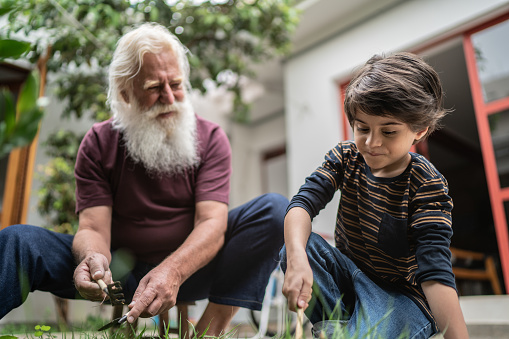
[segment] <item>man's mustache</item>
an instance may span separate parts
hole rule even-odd
[[[166,105],[162,104],[157,104],[148,110],[143,113],[146,117],[151,118],[156,118],[159,114],[168,112],[172,111],[176,112],[180,112],[181,108],[179,104]]]

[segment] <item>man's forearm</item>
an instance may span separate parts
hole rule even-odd
[[[79,263],[89,256],[95,253],[103,254],[107,258],[110,263],[111,261],[111,255],[109,246],[102,235],[92,230],[88,229],[84,229],[77,232],[74,238],[72,248],[74,257],[76,262]]]
[[[88,208],[80,212],[79,221],[79,228],[74,238],[72,247],[74,256],[77,263],[79,263],[89,256],[95,253],[103,254],[111,263],[110,243],[111,235],[111,206],[99,206],[94,207]]]
[[[195,225],[193,230],[181,246],[160,264],[179,276],[180,284],[201,268],[210,262],[217,254],[223,246],[225,234],[227,228],[228,208],[226,204],[214,201],[203,201],[196,204],[195,219]]]
[[[182,245],[174,252],[164,260],[161,264],[178,273],[180,277],[180,285],[197,271],[206,265],[215,257],[222,247],[224,243],[224,232],[221,232],[222,227],[214,227],[214,225],[209,225],[205,222],[197,226]]]

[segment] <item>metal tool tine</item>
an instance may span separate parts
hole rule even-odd
[[[126,314],[122,316],[123,317],[113,319],[113,320],[105,325],[98,329],[98,331],[102,331],[110,328],[115,326],[119,326],[124,323],[127,319],[128,314]]]
[[[125,298],[123,293],[123,289],[120,282],[116,281],[111,284],[107,285],[108,293],[112,305],[123,305],[125,302]]]

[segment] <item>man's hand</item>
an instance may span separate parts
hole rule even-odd
[[[133,301],[129,305],[130,309],[128,319],[129,323],[133,322],[139,317],[152,317],[168,310],[175,305],[177,296],[181,282],[180,274],[175,270],[159,265],[150,271],[140,282],[133,297]]]
[[[289,309],[293,311],[297,311],[297,308],[306,309],[311,298],[312,294],[313,273],[304,252],[305,259],[297,260],[293,260],[293,264],[289,260],[285,276],[284,282],[282,290],[288,301]]]
[[[107,258],[103,255],[98,253],[87,257],[78,265],[74,273],[74,281],[76,288],[82,297],[89,300],[98,301],[104,300],[106,298],[106,294],[101,289],[96,281],[98,279],[103,279],[107,284],[112,282],[112,277]]]

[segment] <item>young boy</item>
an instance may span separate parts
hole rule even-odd
[[[340,312],[333,312],[332,318],[340,320],[349,332],[364,337],[370,330],[384,338],[396,338],[401,334],[407,334],[409,338],[428,338],[441,330],[446,338],[469,338],[460,307],[451,266],[449,245],[452,234],[451,211],[453,207],[446,180],[429,161],[419,154],[409,152],[412,146],[425,138],[436,129],[440,120],[447,112],[443,107],[443,94],[439,78],[435,71],[418,56],[408,53],[399,53],[388,57],[374,56],[355,75],[346,91],[344,108],[354,132],[354,141],[341,142],[326,154],[324,163],[309,176],[289,205],[285,219],[285,248],[281,251],[282,267],[285,272],[283,294],[287,297],[290,309],[303,308],[316,329],[330,327],[331,310],[340,305]],[[335,229],[335,247],[330,246],[324,239],[312,232],[311,221],[332,198],[336,190],[342,191]],[[319,293],[312,293],[313,284],[318,287]],[[330,336],[330,328],[325,332]]]

